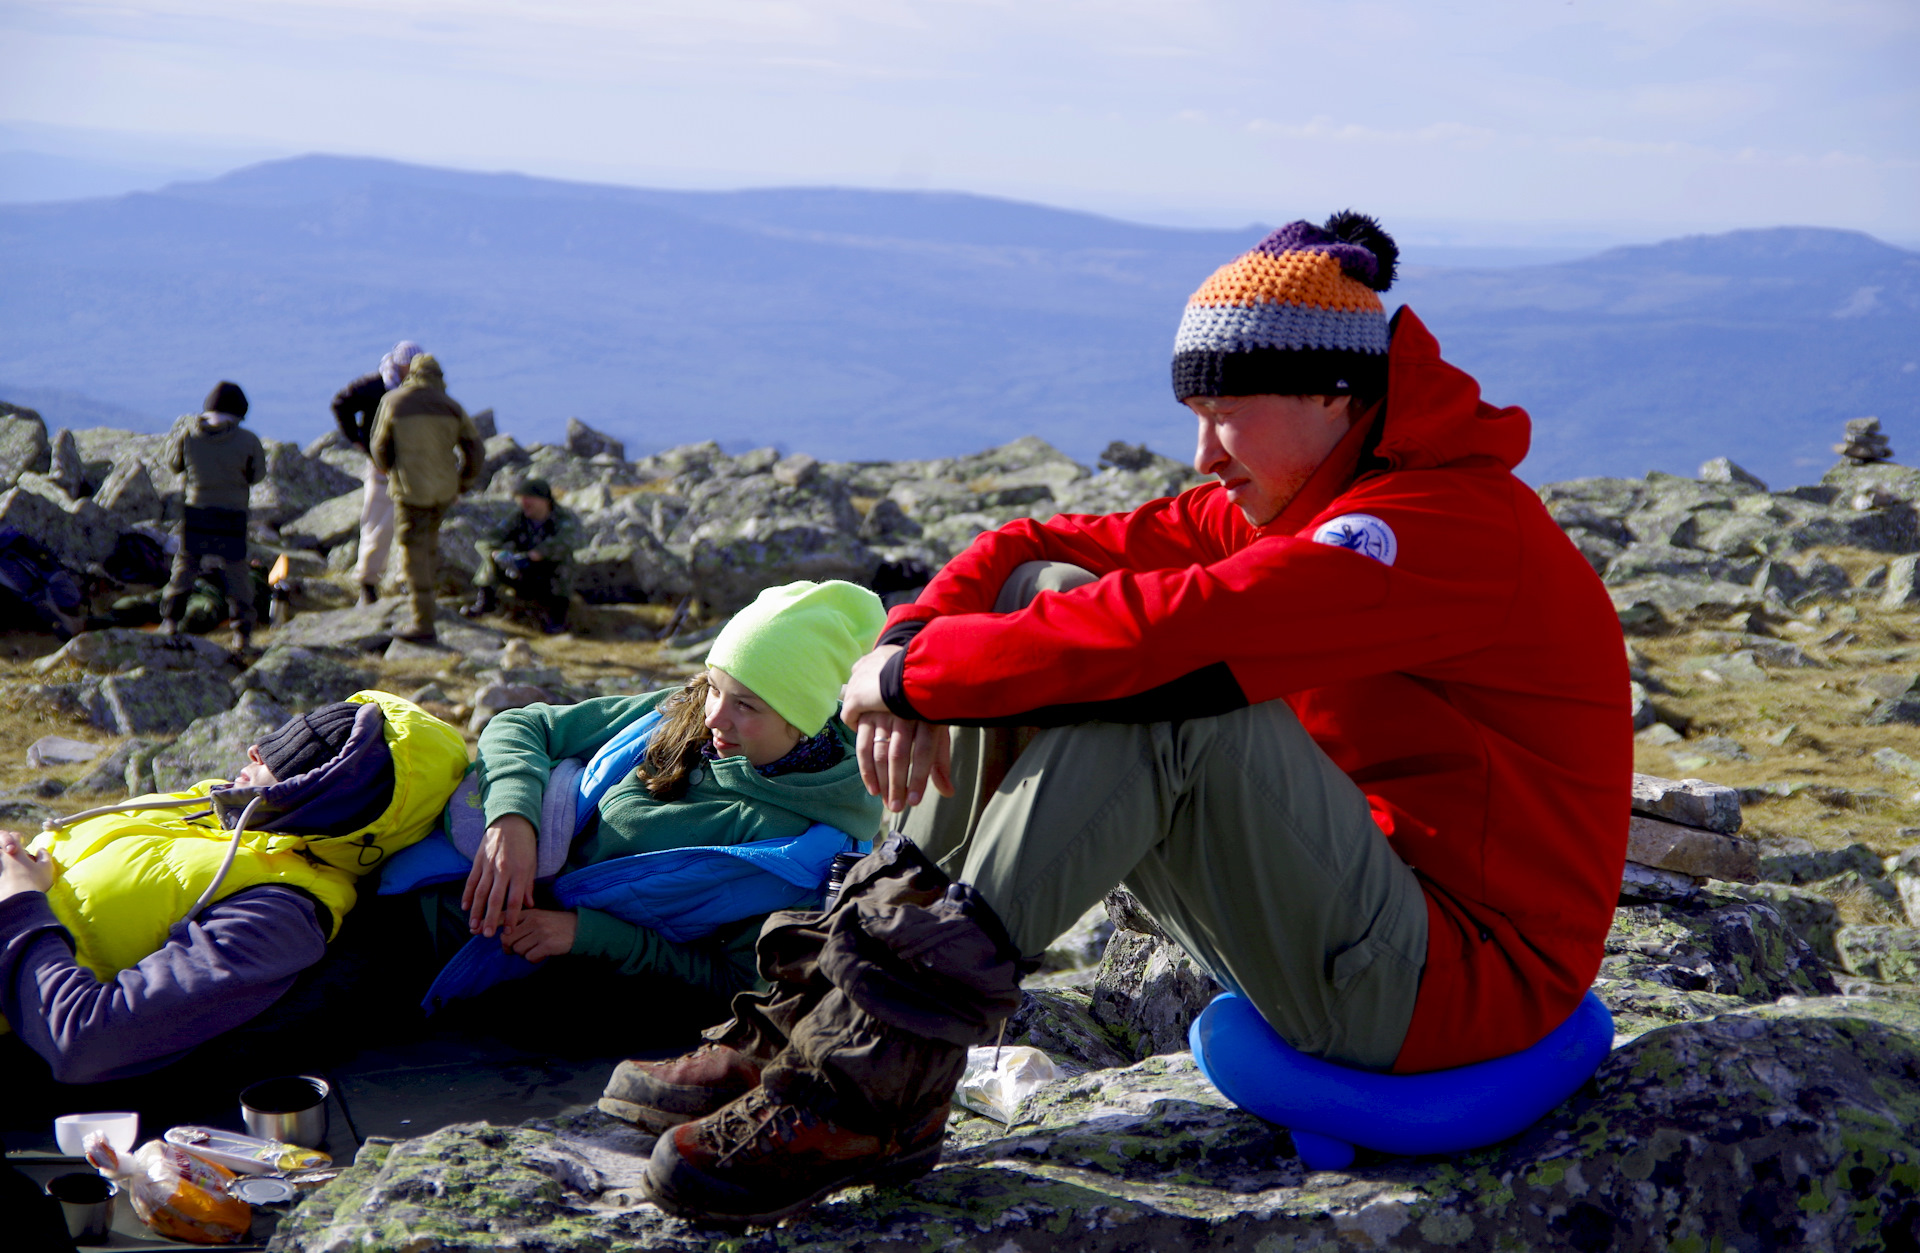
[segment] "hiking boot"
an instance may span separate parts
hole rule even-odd
[[[395,631],[392,638],[412,643],[429,645],[437,643],[437,634],[432,626],[422,627],[415,625],[403,630]]]
[[[1019,979],[1038,964],[1019,957],[989,904],[967,885],[952,885],[933,903],[844,905],[822,918],[818,971],[833,987],[794,1027],[787,1047],[761,1071],[761,1086],[714,1113],[664,1132],[655,1146],[646,1171],[650,1198],[669,1212],[692,1219],[767,1224],[798,1212],[837,1190],[858,1184],[900,1182],[926,1172],[938,1163],[949,1103],[965,1068],[967,1047],[993,1039],[1020,1001]]]
[[[713,1113],[759,1086],[762,1067],[771,1057],[759,1057],[724,1044],[706,1042],[690,1053],[667,1061],[628,1060],[618,1063],[597,1105],[602,1112],[656,1134]]]
[[[171,637],[179,634],[180,626],[177,620],[170,618],[166,618],[161,621],[158,630],[158,634]]]
[[[360,594],[359,605],[364,606],[370,606],[378,602],[379,596],[378,585],[371,583],[362,583],[360,587]]]
[[[687,1218],[772,1225],[842,1189],[863,1184],[894,1186],[928,1173],[939,1163],[948,1109],[937,1108],[900,1133],[869,1134],[841,1125],[810,1107],[783,1103],[758,1087],[708,1118],[669,1129],[656,1143],[646,1169],[648,1195],[663,1211]]]
[[[732,1018],[703,1032],[704,1042],[690,1053],[663,1061],[633,1059],[621,1062],[611,1076],[597,1107],[606,1114],[655,1133],[714,1112],[758,1086],[763,1068],[786,1047],[792,1027],[815,1006],[831,987],[814,969],[789,970],[790,979],[769,976],[775,983],[769,991],[737,993],[731,1002]]]
[[[768,992],[746,992],[734,996],[730,1021],[703,1032],[705,1042],[691,1053],[663,1061],[631,1059],[616,1066],[597,1107],[604,1113],[656,1133],[715,1112],[759,1085],[762,1069],[786,1047],[791,1031],[833,988],[819,970],[818,959],[826,940],[825,921],[833,911],[779,911],[768,918],[756,947],[759,972],[773,986]],[[839,899],[929,905],[943,894],[950,881],[904,835],[894,835],[847,872]]]

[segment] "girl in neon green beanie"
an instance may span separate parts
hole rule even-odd
[[[628,697],[605,697],[566,707],[536,705],[497,714],[480,736],[481,805],[486,830],[459,903],[466,931],[500,937],[505,948],[537,962],[563,957],[578,968],[597,961],[606,974],[663,976],[726,996],[755,981],[752,947],[758,919],[718,942],[678,943],[598,910],[534,909],[534,879],[630,854],[796,836],[817,822],[869,839],[881,825],[882,807],[860,782],[852,734],[836,715],[840,691],[855,661],[872,647],[885,618],[877,596],[851,582],[794,582],[764,591],[723,629],[710,652],[706,669],[683,687]],[[615,734],[657,708],[663,717],[639,766],[602,796],[596,818],[577,835],[540,830],[543,792],[557,762],[590,757]]]

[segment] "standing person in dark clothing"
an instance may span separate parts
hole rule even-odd
[[[477,590],[474,601],[461,609],[470,618],[493,612],[498,607],[498,592],[503,589],[536,607],[545,633],[554,634],[566,629],[573,582],[573,550],[579,542],[579,525],[573,512],[555,503],[549,483],[531,476],[520,481],[515,491],[521,513],[502,531],[495,544],[481,549],[481,564],[473,580]]]
[[[369,451],[372,430],[381,399],[404,382],[409,364],[424,351],[415,341],[402,340],[383,357],[377,369],[350,382],[334,398],[331,408],[343,438],[364,453]],[[369,461],[366,473],[359,537],[356,579],[361,588],[362,604],[372,604],[378,597],[378,587],[385,570],[394,529],[395,512],[385,473]]]
[[[259,437],[239,426],[249,407],[241,387],[223,380],[207,395],[203,414],[178,419],[168,445],[171,468],[185,476],[185,515],[178,532],[179,543],[162,603],[162,633],[177,633],[196,574],[206,559],[222,563],[235,649],[247,648],[255,622],[253,587],[247,563],[247,530],[250,488],[265,476],[265,453]]]
[[[442,371],[433,355],[422,353],[411,360],[406,383],[381,399],[371,436],[370,453],[374,465],[389,476],[392,496],[397,508],[396,538],[405,551],[412,610],[412,622],[397,637],[418,642],[433,642],[439,529],[446,512],[458,496],[475,486],[484,463],[484,447],[470,416],[446,393]]]

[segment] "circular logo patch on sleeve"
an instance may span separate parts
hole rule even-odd
[[[1346,548],[1390,566],[1394,564],[1397,554],[1397,539],[1393,530],[1385,521],[1373,515],[1362,513],[1340,515],[1323,523],[1311,535],[1314,542]]]

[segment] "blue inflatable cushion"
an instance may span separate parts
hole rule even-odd
[[[1299,1052],[1282,1040],[1243,996],[1223,992],[1206,1007],[1190,1027],[1190,1047],[1203,1074],[1236,1106],[1290,1130],[1303,1159],[1315,1169],[1339,1169],[1351,1163],[1353,1145],[1396,1154],[1417,1155],[1452,1153],[1483,1147],[1518,1134],[1567,1098],[1594,1074],[1611,1049],[1615,1029],[1607,1007],[1590,991],[1565,1022],[1532,1047],[1517,1053],[1447,1070],[1412,1074],[1390,1074],[1346,1068]]]

